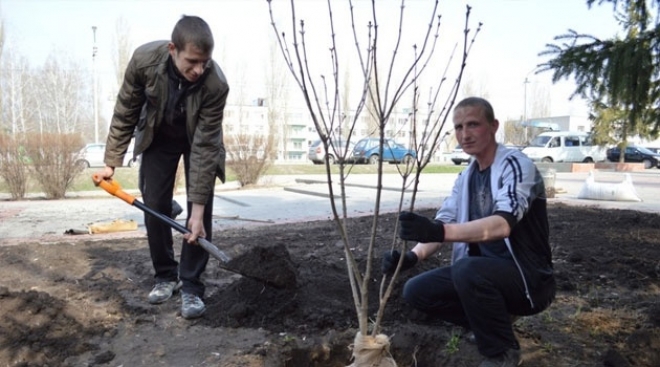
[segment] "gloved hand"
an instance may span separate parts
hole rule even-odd
[[[390,275],[393,274],[399,261],[401,255],[399,251],[393,250],[394,251],[384,253],[381,267],[383,275],[384,274]],[[400,271],[403,271],[412,268],[418,262],[418,258],[416,254],[412,251],[407,251],[404,257]]]
[[[410,240],[424,243],[433,242],[443,242],[445,236],[444,225],[441,221],[433,220],[433,221],[425,217],[410,212],[402,211],[399,215],[399,237],[404,240]]]

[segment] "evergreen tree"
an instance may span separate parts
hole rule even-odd
[[[596,107],[594,116],[599,116],[600,131],[606,131],[602,124],[609,120],[614,124],[624,124],[616,128],[624,147],[629,133],[637,132],[646,133],[645,137],[656,136],[660,127],[660,27],[657,14],[654,18],[650,13],[650,4],[656,8],[660,7],[660,0],[599,0],[598,5],[607,2],[613,5],[616,18],[625,31],[625,36],[602,40],[596,37],[571,30],[566,34],[555,37],[559,44],[549,44],[539,56],[552,56],[549,61],[538,66],[541,71],[553,71],[553,82],[573,77],[577,86],[571,98],[578,95],[591,101],[591,106]],[[618,118],[610,119],[603,116],[615,116],[623,111],[624,120]],[[592,6],[598,0],[587,0],[588,6]],[[612,107],[613,111],[605,113],[604,107]]]

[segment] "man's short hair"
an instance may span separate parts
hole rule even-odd
[[[202,19],[200,17],[183,15],[181,19],[176,24],[172,33],[171,40],[177,50],[184,51],[187,44],[191,44],[197,48],[203,53],[210,54],[214,47],[214,42],[211,30],[208,24]]]
[[[492,106],[486,99],[479,97],[467,97],[459,102],[455,107],[454,110],[465,107],[480,107],[484,114],[488,122],[493,123],[495,119],[494,111]]]

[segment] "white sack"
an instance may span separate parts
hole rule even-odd
[[[642,201],[637,194],[634,188],[630,174],[626,173],[623,182],[619,183],[613,183],[595,182],[593,172],[590,172],[577,197],[579,199],[601,200],[614,201]]]

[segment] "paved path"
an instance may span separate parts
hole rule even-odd
[[[78,237],[96,239],[144,235],[143,214],[140,210],[123,202],[100,189],[93,192],[75,193],[65,200],[50,201],[38,199],[15,202],[11,201],[0,201],[0,244],[10,244],[34,238],[44,242],[70,240],[72,236],[63,233],[70,229],[86,230],[89,223],[108,222],[115,219],[136,220],[139,231],[99,235],[83,235]],[[227,228],[256,225],[331,219],[332,214],[325,175],[271,176],[263,179],[264,187],[255,189],[238,189],[234,183],[217,187],[214,205],[215,229],[220,230]],[[559,192],[552,201],[576,205],[588,205],[610,208],[628,209],[660,213],[660,170],[650,170],[631,174],[633,185],[642,202],[599,201],[576,199],[587,177],[588,173],[557,173],[555,185]],[[347,216],[372,215],[374,211],[376,175],[352,175],[346,180]],[[415,208],[436,208],[440,206],[443,198],[450,193],[456,174],[423,174],[420,179]],[[402,178],[397,175],[384,175],[382,185],[380,212],[393,212],[398,210],[401,196]],[[625,174],[617,172],[596,172],[595,181],[613,185],[624,180]],[[412,190],[409,188],[404,196],[404,208],[409,208]],[[335,197],[339,198],[339,184],[334,182]],[[179,195],[174,197],[182,205],[185,201],[185,196]],[[341,200],[335,199],[337,210],[341,211]],[[184,212],[179,218],[186,217]]]

